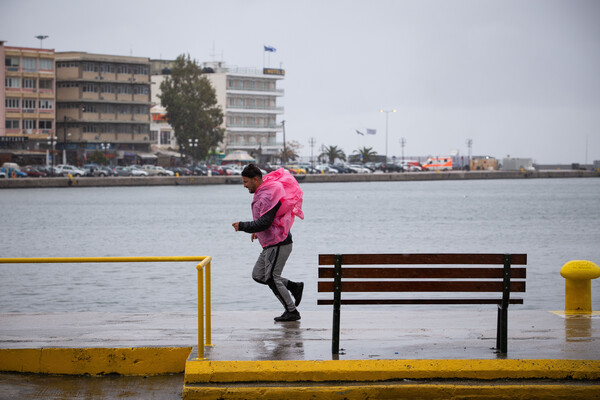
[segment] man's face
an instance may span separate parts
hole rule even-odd
[[[258,177],[250,178],[243,176],[242,178],[244,186],[244,187],[248,189],[249,193],[255,193],[256,190],[258,186]]]

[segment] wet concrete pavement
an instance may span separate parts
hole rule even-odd
[[[482,309],[435,310],[428,307],[421,309],[396,309],[388,311],[359,311],[342,309],[340,346],[343,350],[339,356],[341,360],[364,359],[535,359],[600,360],[600,312],[587,316],[567,316],[543,310],[523,310],[513,309],[509,310],[508,354],[502,357],[493,351],[496,339],[496,311],[493,307]],[[73,348],[101,347],[192,346],[197,345],[197,320],[194,313],[135,314],[94,313],[0,314],[0,348],[9,349],[58,347]],[[212,346],[205,349],[209,360],[331,360],[331,337],[332,313],[330,309],[326,311],[303,312],[300,322],[274,323],[272,312],[215,312],[213,316]],[[181,399],[183,374],[156,377],[88,376],[61,376],[1,373],[0,378],[0,399],[23,399],[152,398]]]
[[[340,346],[344,350],[339,359],[489,359],[500,357],[490,349],[496,345],[496,311],[491,307],[487,309],[433,310],[355,311],[342,309]],[[38,348],[57,347],[76,348],[99,347],[195,346],[197,342],[197,315],[190,313],[135,314],[101,313],[0,314],[0,348]],[[207,358],[215,360],[332,360],[331,346],[332,311],[309,311],[303,313],[299,322],[275,323],[271,312],[214,312],[213,317],[212,347],[207,348]],[[600,312],[590,316],[566,316],[547,311],[511,309],[509,313],[508,353],[506,359],[600,359]]]

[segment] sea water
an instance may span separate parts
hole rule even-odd
[[[527,291],[522,309],[564,310],[564,280],[559,273],[563,263],[581,258],[600,264],[600,178],[572,179],[480,180],[393,182],[325,183],[303,183],[305,220],[296,219],[292,229],[294,248],[282,275],[292,280],[305,282],[305,292],[300,310],[326,310],[316,305],[318,253],[524,253],[528,255]],[[249,234],[233,231],[232,222],[251,220],[251,194],[240,185],[205,186],[117,187],[40,189],[4,189],[0,191],[0,257],[201,256],[212,255],[212,310],[280,310],[281,306],[267,287],[254,283],[250,272],[261,249],[257,241],[251,242]],[[0,312],[104,311],[109,312],[138,312],[193,311],[197,309],[196,262],[179,263],[22,264],[0,265]],[[600,278],[592,282],[593,309],[600,310]]]

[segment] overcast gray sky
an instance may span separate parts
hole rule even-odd
[[[301,155],[310,155],[309,137],[316,138],[315,155],[321,145],[338,145],[348,154],[365,145],[385,155],[386,139],[386,116],[379,109],[397,109],[389,114],[388,155],[401,156],[400,138],[406,138],[405,155],[448,155],[453,149],[467,155],[466,139],[473,139],[472,155],[530,157],[540,163],[567,163],[600,160],[600,0],[439,0],[397,1],[389,0],[271,1],[233,0],[205,1],[105,0],[98,2],[75,0],[0,0],[0,40],[8,40],[7,46],[40,47],[35,35],[48,35],[43,47],[63,51],[77,51],[171,59],[185,52],[200,62],[223,58],[231,66],[263,68],[263,44],[275,47],[278,51],[269,54],[271,67],[283,67],[286,71],[282,104],[285,108],[286,139],[302,143]],[[355,130],[377,129],[377,135],[358,136]]]

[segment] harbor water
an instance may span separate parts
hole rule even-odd
[[[514,306],[523,309],[564,310],[564,280],[558,271],[569,260],[584,259],[600,264],[600,179],[483,180],[335,183],[303,183],[305,220],[296,220],[292,229],[294,248],[283,274],[290,279],[307,283],[300,310],[325,310],[316,304],[317,259],[319,253],[528,253],[527,289],[524,305]],[[249,234],[234,231],[231,225],[235,221],[251,219],[250,204],[252,197],[241,185],[217,185],[211,186],[117,187],[43,189],[5,189],[0,192],[0,257],[212,256],[213,310],[281,310],[280,305],[268,288],[252,281],[251,271],[260,249],[258,242],[251,243]],[[11,313],[96,311],[148,313],[170,311],[193,311],[197,308],[196,263],[106,263],[102,264],[24,264],[0,265],[0,313]],[[600,278],[592,283],[593,309],[600,310]]]

